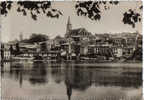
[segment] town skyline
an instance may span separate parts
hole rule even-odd
[[[142,87],[143,78],[142,80],[143,56],[143,40],[142,27],[143,1],[105,1],[100,1],[36,1],[5,1],[0,3],[1,13],[0,22],[1,58],[1,72],[2,94],[1,96],[2,100],[6,100],[10,99],[15,100],[48,100],[52,99],[57,100],[97,100],[142,100],[142,93],[143,85]]]
[[[139,31],[137,32],[141,33],[142,26],[141,28],[141,22],[136,24],[136,26],[137,27],[133,28],[129,25],[127,25],[123,24],[121,20],[122,18],[122,13],[127,9],[131,8],[135,8],[137,5],[141,3],[142,2],[120,2],[119,6],[112,6],[110,10],[106,11],[103,11],[102,15],[102,19],[99,21],[93,21],[85,17],[79,16],[77,16],[73,6],[75,2],[70,3],[68,2],[61,2],[62,5],[64,5],[64,6],[60,6],[60,2],[53,2],[53,6],[55,9],[55,7],[63,11],[63,16],[59,17],[59,19],[51,18],[46,18],[46,17],[42,15],[40,17],[39,16],[37,21],[33,21],[30,17],[31,16],[25,16],[27,17],[17,14],[17,12],[13,10],[16,8],[13,8],[13,9],[6,17],[2,16],[2,26],[1,31],[2,35],[2,42],[8,42],[9,40],[13,40],[18,39],[20,34],[24,34],[24,38],[28,38],[32,33],[36,33],[45,34],[49,36],[51,38],[53,38],[58,35],[63,36],[66,32],[66,27],[68,16],[70,16],[71,21],[73,30],[74,29],[80,28],[84,28],[93,34],[98,33],[117,33],[128,32],[133,33]],[[118,12],[120,11],[121,13]],[[114,15],[116,16],[111,16]]]

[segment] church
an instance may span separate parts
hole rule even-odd
[[[88,51],[88,44],[91,39],[95,37],[94,36],[84,28],[81,28],[73,29],[72,26],[70,19],[70,17],[68,17],[67,25],[66,28],[66,32],[65,36],[66,40],[70,41],[67,43],[70,44],[66,47],[68,47],[68,53],[70,56],[73,52],[74,53],[78,56],[77,57],[81,55],[86,55]]]
[[[84,39],[88,39],[93,36],[92,35],[90,32],[89,32],[84,28],[82,28],[72,29],[72,25],[70,19],[70,17],[68,17],[68,20],[66,30],[65,38],[71,38],[75,41],[80,41]]]

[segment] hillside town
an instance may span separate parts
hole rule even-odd
[[[142,35],[137,32],[133,33],[105,33],[101,34],[88,32],[85,28],[81,28],[73,29],[71,23],[70,18],[69,16],[66,27],[66,32],[64,37],[58,36],[57,36],[53,39],[45,38],[48,36],[43,36],[40,34],[32,34],[31,38],[29,39],[23,39],[23,34],[20,34],[19,39],[20,40],[10,41],[7,43],[2,43],[1,46],[1,57],[2,61],[9,61],[25,59],[34,60],[79,60],[77,61],[84,60],[93,60],[98,62],[99,61],[125,61],[129,60],[138,61],[142,61]],[[32,40],[32,37],[36,37],[36,36],[40,38],[33,38]]]

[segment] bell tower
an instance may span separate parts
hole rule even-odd
[[[69,15],[68,20],[66,30],[66,38],[67,36],[72,29],[72,25],[70,21],[70,17]]]

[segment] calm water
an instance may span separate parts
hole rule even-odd
[[[142,94],[142,69],[133,67],[134,68],[120,67],[113,68],[105,67],[94,67],[93,63],[93,67],[86,65],[83,68],[83,65],[77,65],[73,63],[63,63],[49,62],[45,63],[39,62],[22,62],[16,63],[18,62],[14,62],[12,63],[3,63],[1,71],[2,77],[2,94],[3,100],[71,100],[123,100],[122,98],[126,98],[124,100],[141,100]]]

